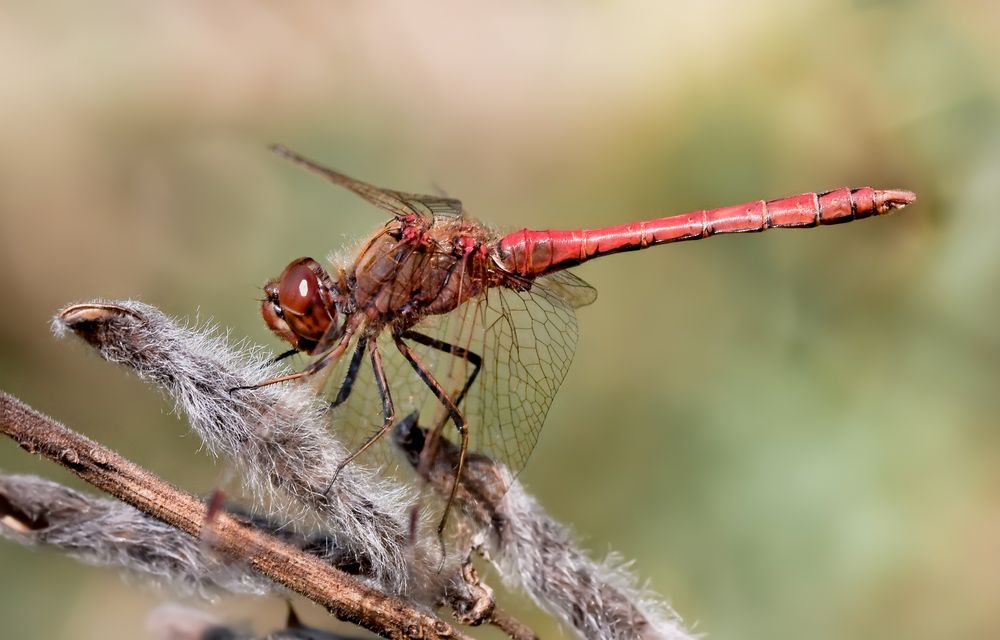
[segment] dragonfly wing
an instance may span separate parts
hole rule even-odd
[[[569,271],[563,270],[540,278],[535,281],[533,288],[546,289],[546,296],[553,296],[562,298],[566,304],[575,309],[592,304],[597,298],[597,290],[585,281]]]
[[[523,468],[537,441],[549,408],[567,372],[576,347],[578,331],[574,308],[560,289],[542,286],[529,291],[494,287],[448,314],[427,318],[413,329],[460,348],[467,356],[461,357],[422,345],[413,345],[432,373],[455,398],[473,372],[478,374],[459,407],[469,422],[470,453],[479,453],[505,465],[515,474]],[[421,407],[421,424],[432,428],[442,423],[444,436],[458,444],[459,436],[438,402],[432,399]],[[477,362],[482,365],[476,373]]]
[[[424,195],[393,191],[388,191],[404,205],[407,210],[415,214],[431,218],[434,222],[446,218],[459,218],[464,216],[464,209],[461,201],[450,197],[438,195]]]
[[[436,195],[425,195],[408,193],[379,187],[351,177],[330,168],[321,165],[281,145],[273,145],[273,150],[288,159],[307,168],[332,182],[349,190],[379,208],[398,217],[412,215],[422,216],[432,220],[439,216],[462,216],[464,210],[461,202],[457,199]]]
[[[484,369],[478,396],[468,400],[468,411],[474,416],[480,427],[473,444],[475,448],[506,464],[515,474],[522,469],[535,445],[552,402],[567,373],[575,351],[578,337],[577,317],[571,303],[557,290],[539,287],[527,291],[499,288],[489,290],[480,304],[483,323]]]
[[[508,466],[514,474],[523,468],[536,443],[549,408],[566,374],[575,350],[578,332],[574,307],[561,288],[544,285],[526,291],[502,288],[491,289],[448,314],[427,317],[411,329],[439,342],[438,348],[412,340],[406,340],[423,364],[455,399],[473,373],[478,374],[459,407],[469,422],[470,453],[480,453]],[[456,443],[461,440],[445,409],[399,353],[386,330],[378,341],[397,420],[415,410],[419,412],[421,425],[432,429],[441,424],[443,436]],[[355,449],[382,424],[381,403],[367,355],[347,401],[333,410],[334,427],[347,446]],[[358,463],[401,470],[407,466],[392,449],[388,435],[358,458]],[[350,359],[346,356],[337,366],[328,389],[331,398],[335,397],[342,383]],[[577,280],[558,280],[576,286],[567,290],[583,293],[591,289]],[[447,351],[440,343],[460,348]]]

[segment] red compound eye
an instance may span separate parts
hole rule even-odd
[[[277,285],[277,299],[283,318],[292,332],[301,338],[314,343],[319,341],[325,335],[336,315],[336,311],[332,305],[327,305],[317,273],[323,270],[312,258],[302,258],[291,263],[282,274]]]
[[[292,263],[281,276],[278,292],[279,303],[285,313],[300,316],[308,315],[313,306],[321,304],[318,279],[315,275],[306,265]]]

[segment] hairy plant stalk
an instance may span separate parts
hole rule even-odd
[[[533,638],[533,632],[493,607],[492,591],[467,572],[471,564],[453,562],[437,573],[440,562],[426,536],[412,540],[408,520],[413,498],[408,491],[356,463],[344,468],[328,497],[324,492],[347,451],[328,431],[326,404],[304,385],[275,385],[247,392],[229,392],[279,374],[257,350],[234,351],[209,331],[184,328],[151,306],[135,302],[96,302],[65,308],[54,321],[57,332],[70,329],[96,347],[106,359],[126,365],[170,394],[211,450],[234,459],[255,494],[288,495],[300,508],[290,512],[292,519],[315,513],[340,546],[360,559],[382,585],[428,606],[446,600],[465,623],[491,622],[515,638]],[[534,601],[563,620],[582,638],[692,640],[673,610],[640,587],[617,556],[596,563],[583,552],[565,527],[551,519],[503,466],[474,453],[467,458],[457,498],[468,530],[475,531],[480,551],[495,564],[507,584],[524,589]],[[444,441],[443,447],[425,477],[438,491],[448,495],[457,451]],[[424,435],[412,416],[396,427],[395,437],[416,467]]]
[[[346,466],[331,489],[330,484],[340,462],[350,453],[331,433],[325,404],[305,385],[274,385],[254,390],[232,392],[234,388],[249,386],[281,373],[260,350],[233,350],[209,331],[185,329],[152,306],[133,301],[99,302],[69,306],[57,315],[52,325],[58,334],[70,330],[94,346],[109,361],[122,364],[166,390],[212,453],[223,455],[239,466],[239,474],[247,488],[258,498],[272,498],[271,503],[287,507],[286,519],[302,523],[315,514],[322,528],[336,537],[340,546],[370,568],[371,576],[382,588],[432,604],[443,590],[435,570],[440,564],[433,545],[413,546],[410,541],[409,513],[414,500],[409,489],[379,476],[375,471],[358,463]]]
[[[125,503],[80,492],[50,480],[30,475],[0,474],[0,535],[25,545],[54,547],[87,564],[122,568],[164,585],[176,593],[207,598],[220,590],[236,594],[264,595],[274,591],[277,585],[250,570],[246,565],[232,563],[213,551],[208,541],[193,537]],[[237,513],[255,527],[348,573],[358,573],[364,570],[351,555],[344,554],[332,537],[322,535],[304,536],[290,530],[284,523]]]
[[[69,306],[58,314],[53,323],[57,334],[69,329],[98,349],[105,359],[127,366],[168,393],[210,450],[230,458],[239,468],[244,484],[255,496],[272,498],[271,504],[287,504],[282,520],[294,523],[315,519],[324,533],[333,538],[340,555],[354,555],[356,564],[381,588],[403,596],[430,609],[443,602],[449,604],[460,623],[475,625],[490,621],[494,605],[492,591],[466,581],[460,564],[466,554],[454,550],[442,559],[436,539],[413,529],[425,523],[410,516],[417,513],[412,490],[357,462],[344,467],[331,487],[331,481],[348,452],[330,431],[328,405],[306,385],[288,384],[233,391],[275,376],[279,372],[260,349],[233,349],[209,329],[192,329],[182,326],[152,306],[132,301],[94,302]]]
[[[618,556],[612,554],[602,562],[595,562],[582,551],[567,528],[551,518],[505,467],[482,455],[467,455],[457,499],[464,519],[479,531],[481,551],[496,567],[508,585],[521,588],[540,606],[557,616],[572,628],[580,638],[610,640],[692,640],[696,637],[686,630],[675,612],[651,593],[637,586],[637,580]],[[438,455],[427,469],[425,478],[444,496],[449,492],[458,447],[446,440],[438,440]],[[396,427],[394,438],[414,466],[419,468],[420,456],[426,441],[426,431],[417,425],[415,414],[411,414]]]
[[[242,566],[228,562],[203,542],[120,501],[84,494],[49,480],[27,475],[0,475],[0,535],[26,545],[55,547],[77,559],[90,564],[121,567],[163,583],[174,591],[206,597],[213,591],[222,590],[234,593],[262,595],[275,589],[274,583]]]
[[[233,563],[244,562],[255,571],[322,605],[339,618],[362,626],[386,638],[460,638],[465,637],[446,623],[400,599],[380,592],[335,569],[321,560],[256,529],[224,512],[219,512],[213,519],[212,548]],[[193,536],[199,536],[209,512],[200,500],[175,488],[114,452],[44,416],[6,393],[0,393],[0,430],[29,452],[37,453],[59,463],[89,483]]]

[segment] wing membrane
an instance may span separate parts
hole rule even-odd
[[[332,169],[323,166],[281,145],[274,145],[272,149],[284,157],[307,168],[332,182],[349,190],[379,208],[398,217],[416,215],[432,220],[444,217],[460,217],[465,214],[461,201],[444,196],[415,194],[382,188],[351,177]]]
[[[534,288],[542,288],[546,290],[546,296],[560,298],[573,309],[591,305],[597,298],[597,291],[585,281],[569,271],[563,270],[538,279],[535,283]]]

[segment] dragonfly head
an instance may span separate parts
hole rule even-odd
[[[278,278],[267,283],[264,288],[265,298],[262,302],[261,310],[265,323],[277,335],[291,344],[295,349],[311,354],[325,350],[331,343],[341,337],[344,329],[344,314],[337,311],[337,300],[341,297],[328,273],[312,258],[300,258],[290,263]]]

